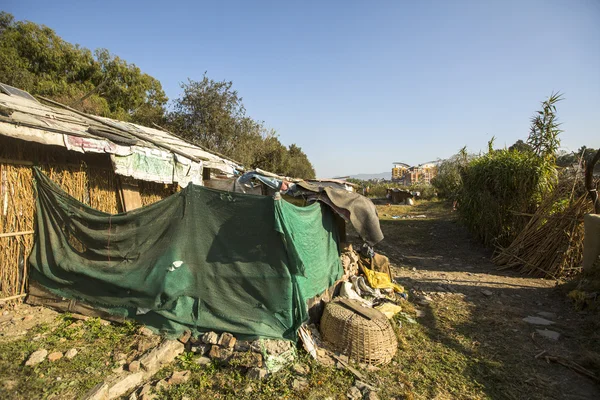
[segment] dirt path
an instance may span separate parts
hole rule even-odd
[[[473,241],[466,230],[457,223],[455,215],[442,203],[424,203],[413,208],[402,206],[378,206],[385,238],[377,247],[378,251],[388,256],[395,266],[395,273],[399,281],[409,289],[422,317],[418,320],[424,327],[430,340],[455,353],[465,356],[467,361],[463,373],[480,385],[482,391],[491,398],[519,398],[600,399],[600,387],[591,380],[562,365],[544,360],[545,355],[560,356],[591,368],[597,367],[598,358],[585,349],[599,346],[598,316],[576,311],[556,286],[554,281],[526,277],[510,271],[498,271],[490,261],[491,252]],[[533,325],[522,321],[527,316],[543,317],[556,323],[548,327]],[[541,336],[536,330],[546,328],[559,333],[559,340],[552,340]],[[408,213],[413,217],[424,214],[427,218],[401,218]],[[452,363],[452,357],[445,359],[438,361]]]

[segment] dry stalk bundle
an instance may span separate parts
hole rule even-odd
[[[583,216],[592,211],[591,205],[583,187],[583,182],[576,177],[569,180],[562,180],[553,191],[546,196],[523,230],[518,235],[509,246],[499,248],[493,260],[502,269],[516,269],[520,272],[535,276],[554,278],[566,276],[579,271],[583,253]]]

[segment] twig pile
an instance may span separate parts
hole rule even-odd
[[[535,213],[531,217],[528,223],[508,247],[500,247],[493,260],[502,269],[509,269],[513,268],[530,275],[553,278],[563,277],[580,271],[583,252],[583,239],[584,235],[583,222],[584,214],[592,212],[591,204],[588,198],[581,179],[574,177],[568,179],[562,179],[553,191],[545,197]]]

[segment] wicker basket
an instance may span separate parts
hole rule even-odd
[[[322,338],[333,346],[335,350],[347,355],[351,360],[376,365],[386,364],[392,359],[397,350],[397,339],[389,320],[380,312],[373,314],[374,309],[367,309],[371,315],[371,319],[365,317],[342,304],[334,301],[329,303],[325,308],[320,324]]]

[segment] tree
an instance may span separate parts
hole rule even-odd
[[[182,83],[183,95],[175,101],[174,111],[167,116],[170,128],[195,143],[233,158],[248,167],[262,169],[287,176],[303,178],[314,178],[314,169],[302,149],[294,144],[287,148],[281,143],[276,132],[265,127],[263,122],[257,121],[247,116],[242,100],[231,81],[216,81],[208,77],[206,73],[200,81],[190,80],[186,83]]]
[[[164,108],[168,100],[158,80],[142,72],[138,67],[110,54],[107,49],[99,49],[93,53],[88,49],[66,42],[51,29],[45,26],[26,21],[15,21],[11,14],[0,12],[0,81],[25,90],[35,95],[46,96],[67,104],[82,111],[123,120],[149,125],[153,122],[161,122],[164,115]]]
[[[533,147],[523,141],[524,140],[519,139],[512,145],[507,149],[510,151],[530,152],[533,151]]]

